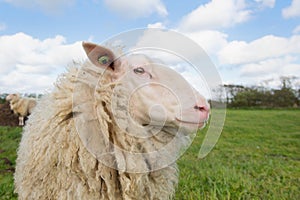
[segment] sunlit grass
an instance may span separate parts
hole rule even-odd
[[[228,110],[224,130],[215,148],[207,157],[202,160],[198,160],[197,157],[203,137],[200,133],[184,156],[179,160],[180,176],[180,180],[176,195],[176,199],[279,199],[300,199],[300,110],[291,111],[277,110]]]
[[[7,127],[0,127],[0,199],[6,200],[17,199],[17,195],[13,193],[14,189],[13,180],[13,175],[15,164],[16,154],[16,150],[19,143],[22,129],[18,127],[17,128]]]

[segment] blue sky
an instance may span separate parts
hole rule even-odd
[[[208,53],[219,71],[224,83],[243,84],[265,84],[267,79],[270,86],[278,86],[278,78],[282,75],[289,76],[293,75],[300,77],[300,0],[188,0],[184,1],[164,0],[65,0],[0,0],[0,92],[41,92],[50,87],[55,80],[57,76],[72,59],[81,59],[83,55],[80,43],[87,40],[100,43],[110,37],[125,31],[137,28],[155,27],[175,30],[194,40]]]

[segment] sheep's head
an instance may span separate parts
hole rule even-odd
[[[112,82],[118,82],[127,89],[129,97],[128,105],[130,116],[139,124],[143,126],[150,125],[169,126],[173,127],[186,126],[197,128],[203,127],[209,116],[209,105],[204,97],[202,96],[194,89],[190,85],[183,77],[173,70],[167,67],[162,66],[162,64],[153,61],[145,55],[137,54],[126,55],[118,58],[109,50],[103,47],[90,43],[83,43],[83,46],[91,62],[95,65],[102,68],[106,68],[106,72]]]
[[[8,94],[10,95],[6,96],[6,101],[12,101],[14,99],[19,99],[20,98],[19,94]]]
[[[75,116],[75,123],[80,137],[84,145],[98,160],[111,167],[117,167],[118,170],[125,170],[133,172],[143,172],[158,169],[166,166],[174,162],[183,146],[187,145],[191,133],[195,133],[197,129],[204,127],[209,115],[209,105],[203,96],[193,89],[183,77],[173,70],[164,66],[160,62],[155,62],[145,55],[137,54],[130,54],[116,57],[113,52],[106,48],[90,43],[83,43],[84,49],[91,63],[80,73],[87,83],[98,82],[92,84],[95,91],[95,97],[82,98],[89,95],[83,95],[83,90],[91,90],[86,86],[82,87],[80,83],[75,91],[73,106],[73,112],[79,114]],[[110,86],[108,98],[106,93],[98,93],[108,85]],[[114,125],[102,123],[104,118]],[[114,132],[106,129],[110,129],[119,130]],[[101,68],[103,73],[98,73]],[[105,84],[103,84],[100,79],[104,80]],[[102,99],[106,100],[104,105]],[[90,73],[94,75],[87,76]]]

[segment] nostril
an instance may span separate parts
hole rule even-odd
[[[194,109],[199,110],[199,107],[196,105],[195,104]]]
[[[210,110],[209,109],[207,106],[200,106],[196,105],[195,104],[194,109],[198,110],[202,112],[206,112]]]

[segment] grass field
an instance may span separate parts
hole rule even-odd
[[[13,183],[13,173],[15,164],[16,154],[16,149],[20,140],[21,134],[22,129],[18,127],[17,128],[7,127],[0,127],[0,199],[6,200],[17,199],[17,197],[13,192],[14,188]]]
[[[175,199],[179,200],[212,199],[264,199],[268,200],[272,199],[277,200],[285,199],[290,200],[296,200],[300,199],[300,110],[228,110],[225,124],[223,132],[216,146],[210,154],[202,160],[197,159],[203,137],[201,133],[196,137],[192,145],[178,162],[180,169],[180,180]],[[16,195],[13,194],[13,183],[12,172],[15,162],[15,151],[20,138],[21,128],[16,128],[0,127],[0,199],[16,199]]]

